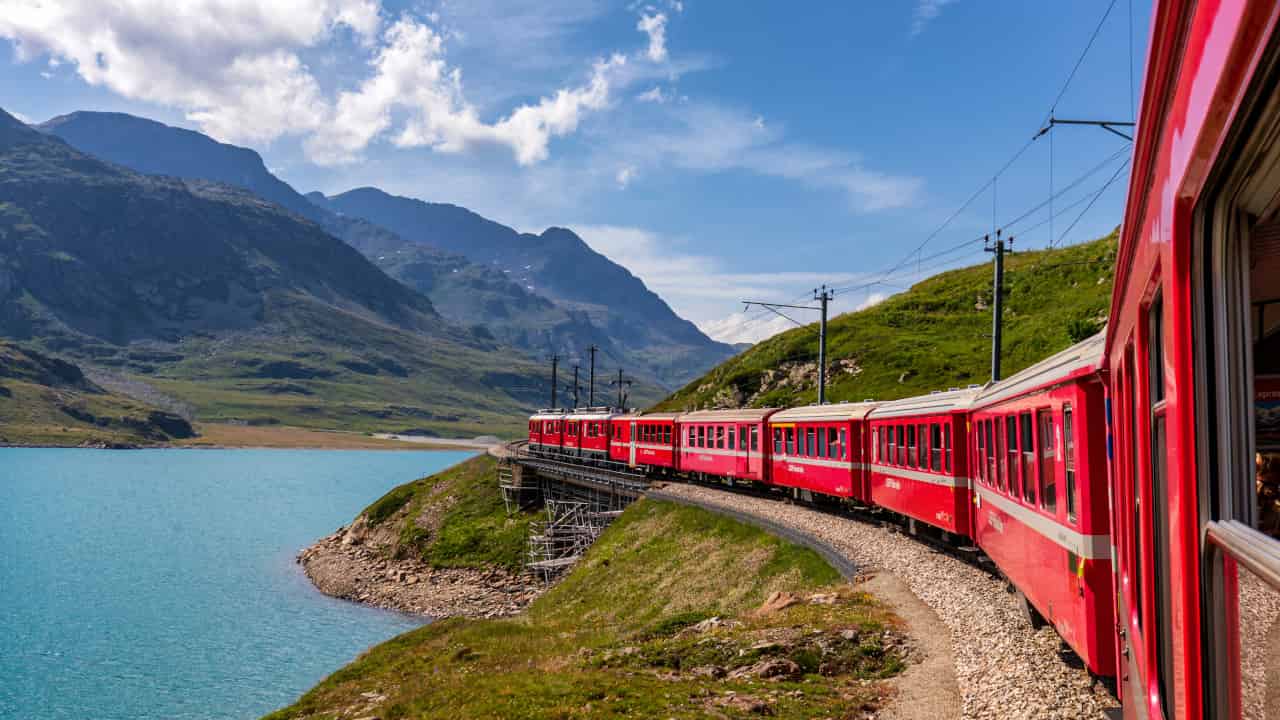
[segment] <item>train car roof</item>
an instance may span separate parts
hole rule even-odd
[[[881,403],[869,413],[870,419],[941,414],[970,408],[982,388],[973,387],[963,389],[946,391]]]
[[[682,414],[678,417],[682,423],[695,422],[758,422],[764,420],[772,414],[777,412],[776,408],[745,408],[741,409],[711,410],[696,411]]]
[[[619,415],[616,413],[605,411],[594,411],[592,412],[578,412],[567,414],[563,419],[570,420],[608,420]]]
[[[770,422],[823,421],[859,420],[866,418],[871,411],[881,404],[876,402],[866,401],[862,402],[851,402],[795,407],[779,411],[770,418]]]
[[[998,382],[986,386],[975,401],[975,406],[988,406],[1004,400],[1022,395],[1042,387],[1095,371],[1101,366],[1105,345],[1106,335],[1103,331]]]
[[[683,417],[682,413],[637,413],[624,416],[616,416],[615,419],[630,419],[640,421],[674,421]]]
[[[530,420],[554,420],[563,419],[567,413],[565,411],[555,410],[542,410],[530,416]]]

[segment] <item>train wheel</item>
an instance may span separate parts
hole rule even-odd
[[[1046,621],[1036,608],[1029,602],[1024,593],[1017,591],[1016,597],[1021,609],[1022,613],[1029,623],[1033,630],[1039,630],[1047,625]]]

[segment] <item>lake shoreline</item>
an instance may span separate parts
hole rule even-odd
[[[364,517],[307,547],[297,555],[296,561],[314,586],[325,595],[366,605],[434,619],[450,617],[493,618],[519,614],[544,591],[544,585],[528,575],[514,573],[502,568],[436,568],[421,560],[410,557],[396,559],[387,556],[362,521]]]
[[[225,450],[230,449],[305,449],[328,450],[400,450],[421,451],[462,450],[485,451],[497,442],[490,438],[441,438],[383,433],[368,434],[337,430],[327,430],[281,426],[257,426],[208,423],[195,426],[200,434],[195,437],[164,442],[142,443],[96,440],[62,443],[40,443],[8,442],[0,443],[0,448],[44,448],[118,450],[163,449]]]

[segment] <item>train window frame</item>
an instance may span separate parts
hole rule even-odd
[[[839,431],[839,438],[838,442],[839,456],[837,459],[844,460],[850,460],[849,451],[848,438],[846,429],[842,428]]]
[[[827,457],[828,447],[827,439],[829,428],[818,427],[816,431],[816,438],[817,444],[815,457],[822,458]]]
[[[974,473],[981,484],[989,484],[986,476],[985,467],[986,467],[985,434],[983,431],[984,419],[977,419],[976,424],[975,452],[975,456],[977,467],[974,469]]]
[[[779,427],[773,428],[774,454],[779,456],[783,455],[783,429]]]
[[[1064,403],[1062,410],[1062,419],[1063,457],[1066,510],[1068,522],[1074,524],[1078,523],[1078,510],[1079,506],[1078,493],[1078,484],[1076,478],[1075,455],[1074,420],[1073,406],[1069,403]]]
[[[826,433],[827,437],[827,453],[826,457],[829,459],[838,460],[840,459],[839,429],[835,428],[828,428]]]
[[[944,472],[951,474],[955,472],[953,461],[952,426],[949,418],[942,426],[943,430],[944,456]]]
[[[736,450],[736,441],[737,429],[733,426],[728,426],[726,434],[726,449],[732,450]]]
[[[816,428],[812,427],[805,428],[805,438],[804,455],[807,457],[816,457]]]
[[[789,457],[794,457],[796,454],[795,431],[795,427],[787,427],[784,432],[785,442],[785,455]]]
[[[1025,503],[1034,507],[1037,503],[1037,445],[1035,439],[1035,429],[1032,411],[1024,411],[1019,414],[1019,439],[1021,463],[1020,472],[1023,484],[1022,493],[1022,498]]]
[[[1004,460],[1009,483],[1008,489],[1011,496],[1016,499],[1021,498],[1021,486],[1019,480],[1019,469],[1021,465],[1021,458],[1018,445],[1018,427],[1017,414],[1010,414],[1005,416],[1005,455]]]
[[[937,423],[932,423],[929,425],[930,443],[930,469],[935,472],[943,472],[943,460],[942,435],[941,426]]]
[[[750,428],[750,447],[749,452],[759,452],[760,436],[759,427],[753,424]]]
[[[897,449],[897,443],[895,426],[891,425],[884,428],[887,432],[887,455],[880,460],[887,465],[893,465],[896,457]]]
[[[715,449],[725,449],[725,427],[722,425],[715,425]]]
[[[906,466],[913,468],[916,466],[918,458],[917,432],[917,428],[915,424],[911,424],[907,426],[907,461]]]
[[[1170,580],[1173,565],[1171,554],[1167,453],[1167,435],[1164,354],[1165,327],[1163,293],[1158,288],[1144,309],[1142,350],[1147,382],[1144,387],[1147,457],[1144,469],[1153,512],[1149,518],[1151,529],[1151,599],[1154,632],[1151,641],[1161,704],[1167,711],[1172,709],[1170,702],[1175,685],[1172,644],[1174,637]],[[1151,281],[1158,287],[1159,275]]]
[[[1006,466],[1004,455],[1004,425],[1003,416],[996,416],[991,419],[992,439],[990,445],[992,452],[992,466],[995,472],[996,486],[1001,492],[1007,494],[1008,488],[1005,472]]]
[[[1039,507],[1046,512],[1056,517],[1058,504],[1057,471],[1057,446],[1053,408],[1038,408],[1035,417],[1038,452],[1037,450]]]

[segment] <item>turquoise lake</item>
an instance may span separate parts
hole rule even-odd
[[[293,560],[298,550],[330,533],[391,487],[465,460],[466,452],[253,450],[150,450],[0,449],[0,720],[253,719],[287,704],[366,648],[422,624],[419,619],[328,598],[315,591]]]

